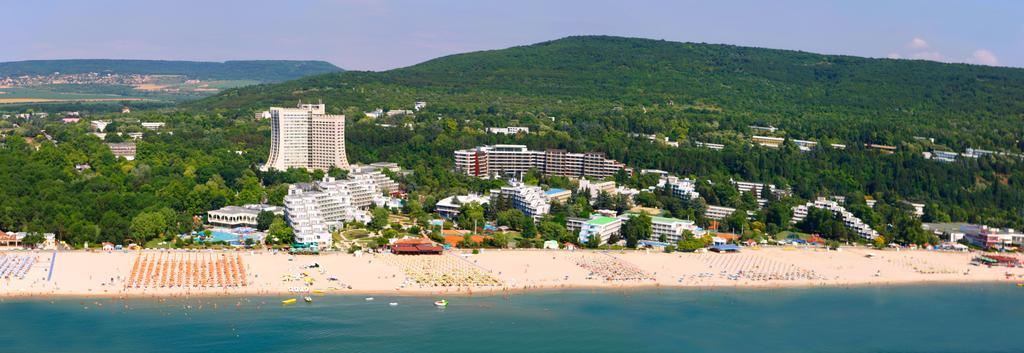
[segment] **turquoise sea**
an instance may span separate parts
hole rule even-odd
[[[0,303],[0,352],[1020,352],[1024,351],[1024,289],[1008,284],[958,285],[750,290],[744,289],[603,291],[571,290],[500,296],[449,297],[450,307],[440,309],[432,305],[434,298],[377,296],[372,302],[361,296],[317,296],[312,304],[279,305],[281,298],[241,298],[157,300],[63,299],[52,302],[44,300],[6,300]]]

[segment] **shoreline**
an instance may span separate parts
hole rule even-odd
[[[436,293],[429,291],[352,290],[340,292],[317,294],[284,292],[280,293],[254,292],[160,294],[146,293],[104,293],[100,294],[92,293],[29,293],[7,294],[0,296],[0,303],[10,300],[23,301],[27,299],[42,301],[70,299],[110,300],[133,300],[152,299],[157,300],[180,299],[267,298],[288,298],[308,295],[314,298],[321,297],[356,297],[375,296],[417,298],[452,297],[456,298],[509,296],[566,291],[584,291],[608,293],[621,293],[658,290],[703,292],[714,291],[753,291],[835,289],[847,289],[931,286],[1003,285],[1016,286],[1017,280],[974,280],[964,281],[942,280],[920,280],[922,281],[845,283],[793,284],[776,284],[752,286],[736,285],[732,286],[714,285],[698,286],[650,284],[644,284],[621,286],[576,286],[554,287],[520,288],[505,290],[483,290],[471,292],[460,291]]]
[[[0,278],[0,301],[31,299],[142,299],[241,298],[245,297],[288,298],[311,296],[463,297],[480,296],[506,296],[566,290],[621,292],[644,290],[691,290],[696,291],[882,287],[930,285],[990,285],[1024,283],[1024,269],[1016,268],[973,266],[968,263],[976,254],[917,250],[885,251],[855,248],[838,252],[806,248],[796,249],[768,248],[733,254],[658,253],[641,251],[487,250],[479,254],[457,251],[438,256],[404,256],[385,254],[354,255],[335,253],[312,256],[294,256],[261,252],[170,252],[166,251],[104,252],[71,251],[57,252],[53,280],[47,281],[52,252],[0,251],[0,255],[35,257],[35,263],[24,279]],[[202,259],[212,264],[219,259],[238,257],[235,275],[246,284],[240,287],[173,285],[182,275],[180,262]],[[130,275],[141,257],[158,263],[147,275],[145,288],[128,288]],[[230,270],[211,270],[209,278],[233,277]]]

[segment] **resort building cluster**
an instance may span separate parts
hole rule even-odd
[[[588,218],[571,218],[567,220],[567,228],[573,233],[577,235],[579,243],[587,243],[593,237],[601,244],[609,244],[609,238],[613,235],[620,235],[622,224],[631,217],[635,217],[639,213],[630,212],[617,216],[595,214]],[[682,240],[684,235],[688,232],[697,237],[703,236],[708,233],[691,220],[685,220],[669,217],[652,216],[651,221],[652,229],[652,238],[657,239],[665,238],[667,243],[674,243]]]
[[[379,170],[370,167],[353,170],[344,180],[328,176],[319,181],[311,183],[298,183],[289,186],[288,193],[284,198],[285,216],[294,231],[296,243],[316,244],[323,249],[332,246],[331,230],[340,228],[346,222],[356,222],[367,223],[372,219],[368,210],[373,204],[384,208],[390,200],[383,195],[397,190],[397,183]]]
[[[820,198],[794,207],[791,223],[795,224],[801,221],[807,217],[810,208],[814,208],[825,209],[833,212],[835,215],[840,216],[844,224],[859,235],[865,238],[872,239],[877,237],[879,233],[843,207],[838,202],[824,198]]]

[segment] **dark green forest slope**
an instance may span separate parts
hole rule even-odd
[[[703,117],[712,112],[717,119],[740,119],[744,123],[775,124],[795,138],[836,139],[895,144],[912,136],[931,136],[953,147],[1014,148],[1024,128],[1024,70],[1018,69],[920,61],[858,58],[781,50],[610,37],[572,37],[533,45],[443,57],[413,66],[384,72],[348,72],[315,76],[271,86],[240,88],[190,105],[197,108],[256,108],[274,104],[290,104],[299,99],[322,99],[331,106],[355,106],[363,108],[407,106],[412,100],[426,100],[450,113],[528,113],[604,115],[617,111],[628,117],[639,116],[645,107],[650,115],[666,118]]]

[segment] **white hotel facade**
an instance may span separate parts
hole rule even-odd
[[[367,210],[375,204],[384,204],[386,201],[383,194],[394,190],[395,182],[379,171],[364,171],[350,174],[348,179],[337,179],[328,176],[315,183],[302,183],[289,185],[288,195],[284,198],[286,218],[294,231],[296,243],[317,243],[320,248],[330,247],[332,243],[331,231],[340,228],[346,222],[359,222],[366,223],[371,220],[371,215]]]
[[[861,236],[868,239],[873,239],[877,237],[879,233],[843,207],[838,202],[819,197],[814,201],[807,202],[806,204],[796,206],[792,209],[793,215],[791,219],[791,223],[795,224],[806,218],[810,209],[815,208],[826,209],[841,217],[845,225]]]
[[[324,104],[300,104],[295,108],[272,107],[263,115],[271,117],[271,143],[269,156],[266,164],[262,166],[262,170],[286,170],[290,168],[303,168],[309,170],[327,170],[333,167],[345,169],[349,168],[345,148],[345,115],[328,115]]]
[[[547,175],[571,177],[575,178],[588,177],[602,178],[614,175],[620,170],[632,171],[622,163],[605,157],[603,153],[594,152],[582,153],[574,153],[561,150],[531,151],[524,145],[489,145],[454,152],[456,170],[467,175],[483,178],[499,175],[514,175],[526,172],[531,169],[535,169]]]
[[[539,221],[541,217],[550,212],[550,201],[542,188],[538,186],[532,186],[517,182],[512,182],[509,186],[505,186],[499,189],[491,190],[492,197],[495,195],[510,199],[514,208],[519,210],[527,216],[532,217],[535,221]]]

